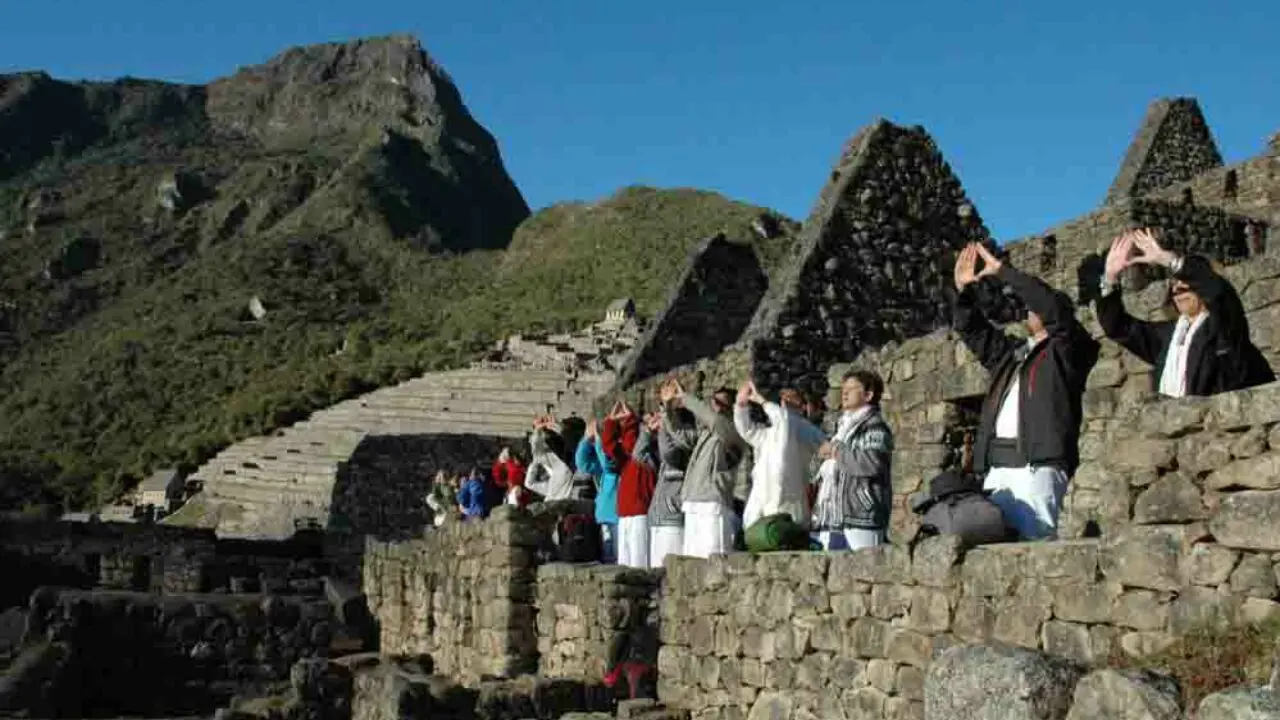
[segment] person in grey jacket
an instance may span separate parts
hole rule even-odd
[[[683,551],[684,516],[681,510],[681,496],[686,468],[698,435],[695,418],[689,410],[677,405],[673,383],[667,382],[660,389],[660,410],[651,416],[650,430],[657,433],[659,460],[656,489],[648,511],[650,538],[650,567],[661,568],[667,554],[679,554]]]
[[[671,382],[670,389],[671,397],[682,405],[696,418],[701,427],[696,441],[690,453],[680,497],[685,520],[682,555],[705,558],[715,553],[725,553],[731,551],[739,519],[734,510],[735,469],[745,453],[746,444],[734,426],[732,414],[736,392],[728,388],[720,388],[713,393],[709,404],[694,395],[686,394],[678,382]]]
[[[884,387],[882,379],[874,372],[862,370],[849,372],[843,379],[841,389],[842,412],[834,436],[820,447],[818,455],[824,459],[819,471],[819,489],[813,512],[814,539],[820,542],[825,550],[859,549],[886,543],[892,495],[891,478],[891,456],[893,449],[893,436],[879,409]]]

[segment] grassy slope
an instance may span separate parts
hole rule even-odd
[[[110,497],[149,470],[176,462],[192,466],[230,442],[294,421],[339,399],[431,369],[461,365],[495,338],[529,327],[568,328],[598,317],[609,299],[632,295],[643,313],[657,311],[696,241],[721,229],[741,239],[758,210],[709,193],[631,188],[595,206],[572,204],[550,208],[525,221],[509,250],[435,256],[392,234],[383,193],[386,168],[374,149],[348,159],[306,152],[239,159],[232,166],[186,154],[184,167],[223,179],[217,196],[182,218],[154,218],[154,183],[168,165],[156,158],[140,165],[99,158],[45,179],[64,193],[67,217],[29,238],[21,230],[22,182],[0,186],[0,230],[8,230],[3,254],[19,260],[0,269],[0,296],[19,300],[18,350],[0,359],[0,503],[10,507],[42,502],[77,506]],[[38,279],[41,265],[67,239],[86,234],[103,239],[101,267],[73,279],[52,283]],[[271,311],[262,323],[244,321],[245,303],[256,294]],[[776,262],[786,241],[762,243],[762,255]],[[225,222],[243,199],[241,225]]]

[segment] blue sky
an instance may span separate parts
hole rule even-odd
[[[600,198],[629,183],[707,188],[804,218],[846,138],[879,115],[905,124],[922,124],[932,133],[993,232],[1003,241],[1031,234],[1088,211],[1100,202],[1151,99],[1186,94],[1198,97],[1228,163],[1257,154],[1280,125],[1280,42],[1280,1],[1151,0],[891,3],[652,0],[642,3],[535,0],[495,2],[227,0],[211,3],[150,0],[9,0],[0,23],[0,72],[39,68],[63,78],[105,78],[126,75],[199,83],[268,58],[286,46],[397,32],[415,33],[457,81],[473,114],[497,136],[508,168],[533,208],[565,200]]]

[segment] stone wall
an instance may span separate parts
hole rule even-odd
[[[294,594],[316,596],[323,594],[324,577],[334,574],[334,562],[328,557],[325,538],[319,533],[299,533],[289,540],[279,541],[263,541],[223,539],[216,543],[214,560],[205,569],[204,589],[208,591],[228,591],[234,593]]]
[[[382,542],[367,538],[364,560],[363,586],[370,610],[380,625],[382,653],[395,656],[430,655],[438,673],[472,685],[484,676],[511,677],[536,669],[537,640],[534,622],[537,550],[543,540],[531,515],[509,506],[497,507],[486,521],[450,522],[427,531],[423,538],[398,542]]]
[[[633,660],[656,666],[658,643],[658,608],[662,571],[636,569],[610,565],[550,563],[539,567],[536,600],[539,661],[540,674],[546,677],[599,681],[618,662]]]
[[[665,308],[650,325],[619,374],[617,387],[625,387],[676,367],[714,356],[730,344],[737,341],[749,324],[768,285],[768,279],[753,248],[747,244],[728,241],[722,234],[703,241],[692,252],[686,269],[675,285]]]
[[[210,712],[224,703],[237,688],[287,680],[291,665],[300,658],[326,656],[333,629],[329,604],[274,596],[195,595],[162,597],[130,592],[95,592],[43,589],[33,596],[25,641],[29,660],[16,663],[24,675],[10,678],[2,704],[20,707],[37,716],[70,717],[155,716]]]
[[[941,469],[959,463],[962,438],[976,420],[976,411],[988,384],[987,374],[950,330],[865,353],[853,366],[877,370],[887,381],[884,409],[895,432],[893,535],[906,538],[915,532],[915,517],[907,510],[908,498]],[[1098,475],[1110,462],[1108,448],[1128,448],[1127,438],[1138,428],[1158,434],[1159,428],[1149,428],[1150,417],[1161,417],[1172,404],[1153,397],[1150,367],[1105,338],[1100,358],[1090,376],[1084,400],[1085,419],[1081,442],[1082,465],[1071,487],[1063,517],[1064,532],[1073,538],[1091,529],[1090,522],[1104,529],[1130,517],[1137,494],[1149,483],[1139,480],[1122,492],[1125,481],[1102,481]],[[1253,339],[1273,366],[1280,369],[1280,262],[1266,258],[1233,265],[1225,271],[1241,296],[1249,315]],[[1231,442],[1214,423],[1219,414],[1205,412],[1201,420],[1178,429],[1180,444]],[[1158,318],[1162,315],[1163,289],[1157,284],[1141,292],[1126,294],[1126,306],[1138,317]],[[1215,407],[1253,397],[1280,397],[1280,388],[1270,386],[1204,401]],[[1187,456],[1170,468],[1203,485],[1203,472],[1209,468]],[[838,379],[850,364],[831,367],[829,405],[838,408]],[[1079,318],[1098,336],[1102,336],[1090,306],[1079,311]],[[1189,400],[1172,407],[1187,407],[1199,401]],[[1264,426],[1253,433],[1270,431]]]
[[[1140,657],[1167,646],[1174,637],[1201,626],[1273,619],[1279,610],[1271,548],[1229,533],[1210,540],[1217,519],[1207,527],[1201,523],[1142,526],[1110,539],[985,546],[962,553],[954,537],[930,538],[911,550],[901,544],[848,553],[733,554],[704,560],[677,556],[668,560],[662,618],[658,691],[663,703],[689,709],[696,718],[744,718],[774,707],[773,717],[801,717],[802,711],[821,717],[922,718],[924,672],[939,652],[959,643],[999,643],[1041,650],[1087,664],[1102,664],[1113,651]],[[1265,513],[1272,502],[1239,492],[1240,502]]]
[[[750,343],[754,379],[766,394],[786,384],[816,391],[825,390],[823,374],[829,364],[854,359],[861,350],[893,340],[920,335],[944,324],[951,313],[945,295],[937,291],[949,286],[954,252],[970,241],[989,242],[989,233],[930,137],[919,127],[903,128],[881,120],[861,131],[850,141],[803,228],[795,261],[780,277],[774,278],[745,339]],[[990,298],[993,304],[1013,310],[999,295]]]
[[[1106,197],[1106,203],[1143,195],[1195,177],[1222,164],[1222,159],[1196,100],[1192,98],[1165,98],[1152,103],[1123,160],[1119,171]]]
[[[420,535],[423,527],[431,524],[434,515],[426,503],[426,496],[437,470],[460,474],[466,473],[473,464],[487,474],[502,447],[510,445],[514,451],[525,451],[518,439],[464,434],[407,435],[371,435],[362,440],[348,460],[339,465],[329,517],[329,529],[359,535],[369,534],[384,540],[411,538]]]
[[[214,562],[215,538],[212,532],[142,524],[120,523],[79,523],[36,520],[10,520],[0,523],[0,555],[8,572],[0,598],[5,607],[25,604],[27,598],[38,585],[47,584],[84,588],[100,587],[171,593],[202,592],[206,567]]]

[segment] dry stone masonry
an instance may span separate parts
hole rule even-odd
[[[755,381],[764,389],[793,385],[820,392],[825,391],[825,368],[832,363],[853,360],[860,351],[894,340],[923,334],[948,322],[950,311],[944,290],[950,282],[952,253],[968,242],[990,242],[989,233],[930,137],[920,127],[902,128],[882,120],[860,131],[848,144],[801,233],[796,259],[784,276],[773,281],[748,333]]]
[[[139,593],[42,590],[33,595],[25,640],[28,650],[0,691],[0,705],[50,717],[92,717],[112,714],[156,717],[159,713],[198,713],[227,701],[237,685],[287,680],[295,660],[326,655],[333,630],[329,603],[256,595],[223,596],[205,595],[161,597]]]
[[[484,676],[511,677],[536,669],[537,638],[535,634],[536,552],[541,540],[531,515],[508,506],[495,509],[490,518],[480,522],[447,522],[417,540],[383,543],[370,539],[365,553],[363,583],[370,610],[380,623],[382,652],[394,656],[429,655],[438,672],[472,685]]]
[[[714,356],[738,339],[746,329],[768,286],[768,279],[753,248],[748,244],[728,241],[723,234],[705,240],[693,250],[687,267],[677,283],[665,308],[651,325],[619,374],[618,387],[623,388],[678,366]]]
[[[1128,150],[1106,199],[1108,204],[1121,199],[1143,195],[1195,177],[1222,165],[1222,159],[1212,135],[1196,100],[1192,98],[1168,98],[1155,101],[1149,107],[1142,124]]]
[[[613,663],[631,660],[654,665],[657,657],[659,592],[663,572],[594,564],[583,566],[560,563],[539,566],[536,599],[540,670],[543,676],[597,681],[613,668]]]

